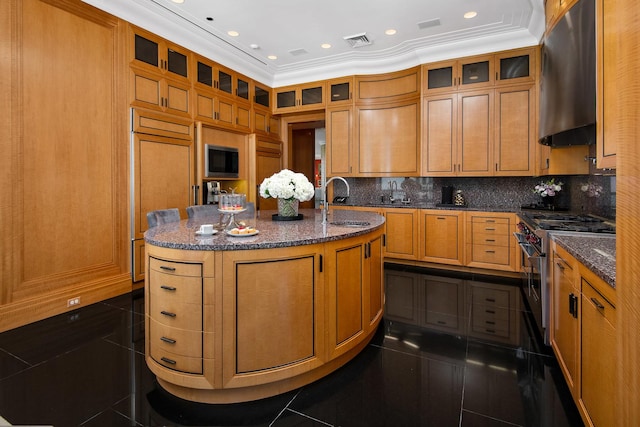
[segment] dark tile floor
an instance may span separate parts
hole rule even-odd
[[[407,304],[407,312],[417,313],[413,320],[400,321],[392,315],[386,317],[372,342],[350,363],[322,380],[280,396],[249,403],[229,405],[206,405],[183,401],[160,389],[144,362],[144,303],[142,293],[138,291],[0,334],[0,416],[13,425],[96,426],[150,426],[173,425],[238,426],[439,426],[532,426],[549,427],[582,426],[553,357],[543,350],[535,350],[526,328],[525,311],[520,301],[511,309],[517,315],[515,340],[508,344],[482,339],[466,332],[472,329],[468,290],[471,279],[513,288],[514,284],[489,278],[457,276],[446,280],[463,290],[463,309],[457,321],[458,330],[452,334],[425,328],[430,308],[428,294],[421,286],[424,270],[398,271],[388,268],[387,273],[404,275],[411,280],[387,287],[387,305],[397,308]]]

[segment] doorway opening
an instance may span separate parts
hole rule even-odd
[[[325,124],[324,120],[309,121],[292,123],[288,123],[288,164],[290,169],[296,172],[303,173],[312,184],[313,182],[315,189],[315,196],[312,200],[300,203],[300,208],[309,208],[307,209],[319,208],[322,196],[321,191],[322,179],[324,176],[324,152],[326,141]]]

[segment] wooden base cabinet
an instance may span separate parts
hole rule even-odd
[[[582,277],[582,325],[581,344],[582,348],[581,359],[581,405],[584,411],[587,424],[594,427],[619,425],[616,420],[616,407],[615,400],[610,397],[616,394],[616,372],[619,361],[615,358],[616,340],[616,307],[600,293],[597,281],[590,278],[588,280]],[[608,286],[602,282],[600,286]]]
[[[414,260],[418,259],[418,213],[419,209],[401,208],[384,208],[380,211],[385,217],[385,239],[384,256],[390,258],[397,258]]]
[[[615,290],[592,272],[556,243],[552,241],[553,265],[553,273],[551,308],[551,344],[578,409],[586,426],[595,427],[605,427],[618,425],[614,398],[617,386],[616,370],[619,362],[616,358],[616,325]]]
[[[420,260],[445,264],[458,265],[464,265],[464,212],[459,211],[439,210],[420,210],[419,232],[420,252],[419,251]]]
[[[498,213],[466,212],[466,228],[465,232],[466,250],[466,265],[471,267],[486,268],[507,271],[516,271],[517,267],[516,259],[517,250],[512,233],[516,231],[516,215],[511,213]]]

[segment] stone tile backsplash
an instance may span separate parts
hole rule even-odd
[[[456,190],[461,190],[468,206],[474,208],[495,208],[517,209],[524,205],[541,203],[541,199],[534,191],[534,187],[541,182],[549,180],[553,177],[485,177],[463,178],[431,178],[425,177],[411,178],[348,178],[351,189],[350,203],[358,205],[380,204],[383,197],[387,204],[390,196],[396,199],[411,199],[411,204],[422,205],[434,205],[442,201],[442,187],[451,186]],[[615,218],[615,177],[591,175],[581,176],[556,176],[555,180],[563,183],[563,189],[555,199],[555,205],[576,212],[593,214],[609,218]],[[338,187],[335,194],[341,194]]]

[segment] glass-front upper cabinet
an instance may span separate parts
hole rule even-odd
[[[488,56],[474,57],[423,65],[423,93],[430,94],[482,87],[487,86],[492,86],[494,82],[493,70],[494,66],[492,54]]]
[[[270,107],[270,98],[271,94],[270,90],[257,84],[254,82],[253,86],[254,90],[254,94],[253,99],[254,104],[268,108]]]
[[[496,84],[513,84],[531,82],[535,81],[536,59],[539,51],[537,46],[531,48],[519,49],[496,54],[495,60],[496,66]]]
[[[188,65],[189,61],[189,51],[143,30],[131,26],[132,39],[133,45],[133,62],[140,67],[168,73],[176,77],[179,76],[188,79],[189,75]]]
[[[290,86],[274,89],[274,101],[275,106],[274,111],[278,113],[321,109],[325,107],[324,91],[325,93],[324,82],[318,82],[301,85]]]
[[[352,94],[354,78],[352,77],[345,77],[347,78],[342,78],[330,80],[327,82],[327,86],[329,94],[327,100],[327,107],[332,106],[353,103],[353,92]]]

